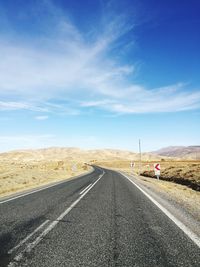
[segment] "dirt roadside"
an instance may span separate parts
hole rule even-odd
[[[107,162],[109,161],[99,162],[97,165],[123,173],[127,175],[151,196],[160,203],[172,214],[178,219],[186,226],[193,231],[196,235],[200,237],[200,191],[194,190],[191,187],[177,183],[170,179],[168,181],[164,180],[158,180],[150,176],[138,176],[139,168],[143,174],[145,171],[152,172],[153,168],[153,162],[142,162],[141,167],[138,162],[134,162],[134,168],[130,168],[130,161],[127,160],[125,161]],[[161,162],[162,173],[169,177],[170,175],[175,177],[179,173],[179,177],[185,177],[186,180],[192,180],[198,183],[200,175],[199,170],[200,166],[200,162],[198,161],[193,162],[189,161],[181,161],[177,162],[171,161],[166,162]]]
[[[5,161],[0,163],[0,197],[6,197],[13,194],[25,191],[31,189],[36,189],[39,187],[64,180],[76,176],[86,173],[91,170],[91,167],[82,163],[77,162],[61,161],[53,161],[27,162]]]
[[[186,226],[193,231],[196,235],[200,237],[200,192],[191,189],[187,187],[182,185],[176,184],[166,181],[158,180],[146,177],[134,175],[129,172],[125,171],[119,171],[127,176],[137,184],[145,191],[162,205],[173,215],[178,219]]]

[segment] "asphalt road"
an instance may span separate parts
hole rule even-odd
[[[187,266],[200,266],[200,248],[180,229],[137,188],[125,177],[113,171],[96,169],[93,173],[14,200],[0,204],[0,266],[20,266],[37,267],[46,266],[50,267],[65,266],[73,267],[80,266],[91,267],[100,266],[104,267],[111,266],[125,267],[136,266],[146,267],[167,266]]]

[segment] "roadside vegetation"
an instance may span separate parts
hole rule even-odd
[[[27,189],[66,179],[84,173],[91,169],[86,163],[124,171],[128,173],[132,173],[136,174],[141,173],[141,175],[151,178],[155,178],[153,167],[155,163],[160,163],[161,167],[161,174],[160,179],[185,185],[197,191],[200,191],[200,160],[175,160],[164,157],[155,156],[147,153],[142,154],[143,161],[140,166],[138,154],[127,151],[113,150],[108,149],[102,150],[83,150],[76,148],[47,148],[47,149],[15,151],[0,154],[0,196],[4,196]],[[132,169],[129,163],[134,162],[134,166]]]
[[[182,161],[168,160],[164,160],[156,161],[143,161],[141,165],[141,176],[136,176],[136,180],[151,191],[161,196],[161,198],[166,200],[184,210],[189,216],[188,218],[194,218],[199,224],[200,220],[200,205],[197,204],[200,203],[200,192],[199,188],[200,182],[200,161]],[[134,161],[135,165],[133,169],[130,166],[130,161],[126,160],[124,161],[116,161],[110,162],[108,161],[96,162],[97,165],[101,165],[103,167],[112,169],[123,172],[129,174],[134,174],[138,175],[140,171],[140,166],[139,161]],[[161,178],[158,182],[154,174],[154,163],[160,163],[161,167]],[[197,227],[196,231],[199,235],[199,227]]]
[[[27,189],[33,188],[35,187],[44,185],[52,182],[56,182],[65,179],[81,174],[88,171],[91,168],[83,163],[78,163],[74,161],[41,161],[37,162],[33,161],[26,162],[12,161],[0,161],[0,196],[4,196]]]
[[[163,180],[169,181],[180,184],[185,185],[195,190],[200,191],[200,161],[182,161],[172,162],[168,161],[168,162],[163,161],[162,163],[161,161],[161,169],[162,167],[160,179]],[[144,170],[141,175],[148,177],[155,178],[154,170],[150,169],[152,170]]]
[[[134,162],[135,165],[132,169],[130,166],[130,161],[99,162],[97,163],[108,168],[113,168],[125,171],[129,173],[133,173],[137,174],[141,173],[142,176],[153,178],[156,178],[154,171],[154,163],[160,163],[161,167],[161,172],[160,179],[180,184],[185,185],[195,190],[200,191],[200,160],[186,160],[188,161],[180,160],[182,161],[174,160],[168,160],[162,159],[159,161],[143,161],[140,166],[139,161]]]

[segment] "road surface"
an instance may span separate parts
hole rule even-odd
[[[80,266],[91,267],[100,266],[104,267],[116,266],[120,267],[142,266],[152,267],[163,266],[183,266],[200,266],[200,248],[179,228],[148,198],[124,176],[116,172],[99,168],[95,168],[94,172],[49,188],[8,201],[0,203],[0,267],[6,266],[51,267],[63,266],[76,267]]]

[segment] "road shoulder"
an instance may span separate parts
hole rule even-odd
[[[200,199],[200,193],[181,185],[175,185],[169,182],[157,180],[156,179],[148,178],[140,176],[132,175],[121,171],[121,173],[126,175],[154,199],[164,207],[175,217],[180,221],[189,229],[199,237],[200,237],[200,208],[198,204]]]
[[[18,192],[12,193],[8,192],[8,194],[1,196],[0,197],[0,204],[4,202],[8,201],[11,199],[13,199],[30,194],[47,189],[48,188],[61,184],[67,182],[81,177],[89,174],[93,172],[94,170],[94,168],[92,166],[91,169],[89,171],[81,173],[81,174],[74,176],[59,180],[60,181],[51,182],[47,182],[41,185],[39,185],[33,186],[22,190],[16,191]]]

